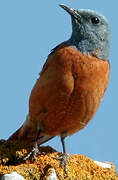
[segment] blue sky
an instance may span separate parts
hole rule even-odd
[[[6,139],[18,128],[22,125],[28,112],[28,101],[31,90],[46,59],[51,49],[63,41],[68,39],[71,34],[71,23],[70,16],[62,9],[57,4],[63,3],[77,9],[92,9],[102,13],[106,16],[110,23],[112,31],[111,47],[110,52],[110,61],[111,67],[110,82],[104,98],[98,111],[86,128],[70,137],[66,138],[66,144],[67,152],[74,154],[84,154],[95,160],[102,161],[112,161],[118,168],[118,145],[117,141],[118,133],[118,103],[117,105],[118,97],[118,87],[117,83],[118,73],[117,66],[118,68],[118,61],[116,56],[117,50],[117,26],[118,28],[117,19],[117,1],[113,1],[101,0],[97,1],[93,0],[85,1],[71,0],[69,1],[65,0],[61,1],[57,0],[53,0],[49,1],[45,0],[40,1],[38,0],[1,0],[0,3],[0,84],[1,82],[0,91],[0,139]],[[62,150],[61,144],[59,138],[56,138],[48,143],[50,145],[58,151]]]

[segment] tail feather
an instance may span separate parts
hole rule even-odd
[[[22,136],[22,139],[19,138],[20,131],[22,127],[21,127],[7,139],[9,140],[7,141],[11,140],[15,140],[13,141],[17,140],[23,140],[26,141],[24,140],[32,141],[36,139],[30,138],[28,138],[28,139],[24,137],[24,139]],[[38,145],[44,144],[45,143],[53,138],[54,138],[54,136],[46,135],[39,137],[38,141]]]
[[[22,126],[14,133],[7,139],[10,140],[21,140],[31,142],[35,140],[37,135],[37,131],[35,130],[33,122],[30,117],[30,115],[27,115],[26,120]],[[38,144],[40,145],[48,141],[53,138],[55,137],[53,136],[43,134],[43,136],[40,136],[38,140]]]
[[[34,129],[33,123],[31,119],[29,114],[28,114],[24,123],[17,131],[10,136],[8,140],[25,140],[23,141],[28,140],[26,141],[31,141],[35,138],[36,134],[35,127]]]
[[[19,128],[19,129],[8,138],[8,140],[18,140],[19,138],[19,133],[22,127]]]
[[[45,143],[55,137],[53,136],[46,135],[44,136],[39,137],[38,142],[39,146],[40,145],[44,143]]]
[[[27,141],[31,141],[31,142],[35,140],[35,136],[34,138],[25,138],[25,136],[22,136],[22,139],[19,138],[20,131],[22,127],[19,128],[19,129],[8,138],[8,141],[12,140],[10,141],[22,140]],[[55,137],[56,136],[45,135],[40,137],[39,137],[38,141],[38,145],[44,144],[45,143]]]

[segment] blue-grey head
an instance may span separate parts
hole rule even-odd
[[[85,10],[81,9],[79,10],[75,10],[72,8],[70,8],[63,4],[59,5],[64,9],[71,15],[72,21],[72,33],[71,38],[66,42],[70,45],[75,47],[81,52],[87,54],[91,54],[96,56],[101,59],[106,60],[108,60],[110,43],[110,28],[108,20],[102,15],[101,14],[96,12],[97,11],[89,10]]]

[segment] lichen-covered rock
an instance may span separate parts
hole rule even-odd
[[[60,163],[57,159],[52,157],[57,157],[58,159],[59,153],[57,152],[53,149],[49,147],[41,147],[40,150],[41,154],[37,156],[35,162],[31,162],[30,160],[24,161],[23,160],[24,157],[30,152],[32,148],[32,144],[31,144],[24,142],[19,142],[13,141],[15,142],[9,142],[2,140],[0,142],[0,175],[8,174],[15,171],[21,175],[27,180],[40,180],[38,179],[45,180],[56,180],[56,178],[59,180],[118,180],[118,178],[116,172],[115,167],[113,164],[101,163],[88,158],[87,156],[83,155],[74,155],[67,159],[67,166],[68,172],[66,175],[63,167],[60,167]]]

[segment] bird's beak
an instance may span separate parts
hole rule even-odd
[[[67,6],[63,4],[60,4],[60,8],[61,7],[65,10],[73,17],[78,20],[82,19],[81,18],[81,17],[78,13],[77,11],[72,8],[70,8]]]

